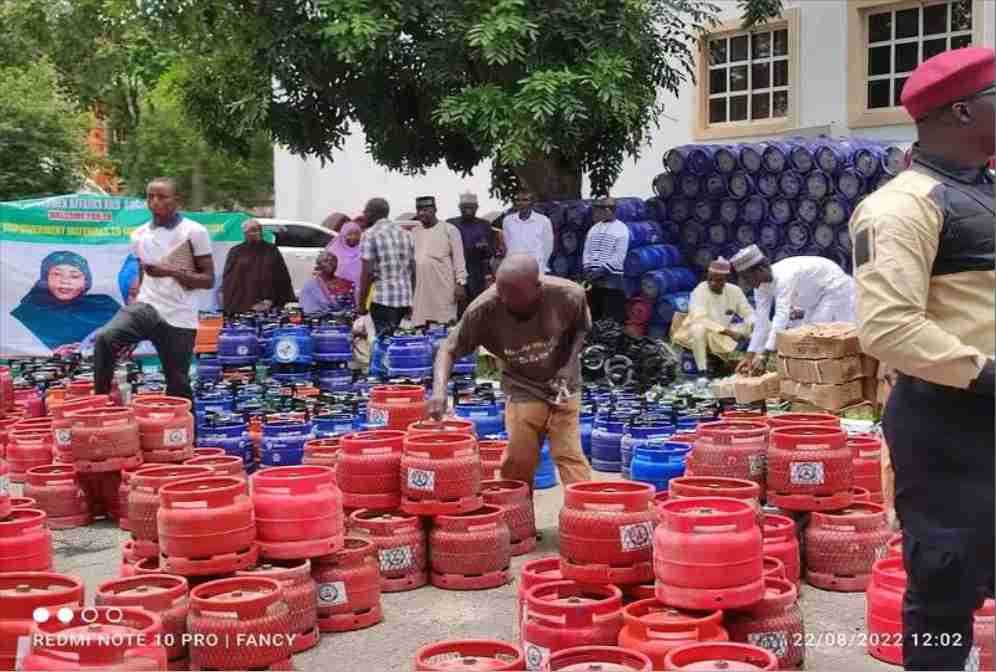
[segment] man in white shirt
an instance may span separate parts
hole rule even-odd
[[[95,394],[109,394],[117,357],[144,339],[152,342],[158,354],[166,380],[168,395],[191,398],[189,372],[198,324],[198,305],[196,289],[212,289],[215,282],[210,237],[204,226],[182,216],[177,210],[179,202],[176,183],[171,178],[156,178],[147,185],[147,204],[153,219],[135,230],[131,235],[132,252],[140,261],[140,287],[136,301],[122,308],[97,334],[94,348]]]
[[[699,284],[690,296],[688,315],[672,339],[677,344],[692,351],[699,372],[707,372],[709,353],[724,358],[736,350],[739,341],[745,340],[753,330],[754,312],[740,287],[727,281],[732,267],[730,262],[720,256],[710,264],[706,281]],[[734,325],[731,320],[738,315],[742,321]]]
[[[800,326],[805,324],[855,321],[855,286],[853,280],[834,262],[823,257],[811,256],[790,257],[772,265],[756,245],[752,245],[739,251],[730,261],[745,287],[755,289],[756,322],[748,350],[748,354],[738,367],[737,372],[759,374],[765,370],[768,358],[775,349],[776,334],[790,326]],[[774,318],[770,317],[774,304]]]
[[[623,272],[630,236],[628,227],[615,217],[616,203],[610,196],[594,200],[592,208],[593,225],[587,234],[583,250],[582,265],[584,277],[590,284],[589,301],[593,322],[608,317],[621,324],[625,322],[625,305],[626,297],[623,285]]]
[[[503,220],[502,231],[506,256],[521,253],[529,254],[535,258],[542,272],[549,272],[548,261],[554,250],[554,242],[552,225],[548,217],[532,210],[533,196],[528,190],[521,190],[516,197],[516,212],[506,215]]]

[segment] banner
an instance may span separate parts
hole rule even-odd
[[[104,325],[120,307],[135,299],[138,283],[138,261],[130,252],[130,233],[152,218],[144,200],[83,194],[76,194],[39,199],[0,203],[0,356],[46,356],[61,347],[91,343],[94,331]],[[228,251],[243,240],[241,225],[249,216],[242,213],[210,213],[182,212],[183,216],[203,224],[211,235],[216,280],[214,289],[197,291],[200,308],[204,311],[218,311],[218,292]]]

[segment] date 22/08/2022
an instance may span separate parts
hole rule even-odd
[[[904,638],[902,633],[881,633],[829,631],[819,632],[792,633],[794,646],[817,647],[865,647],[869,645],[876,646],[901,646]],[[960,646],[963,638],[962,633],[912,633],[916,645],[923,647],[939,647]]]

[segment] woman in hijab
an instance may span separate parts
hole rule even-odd
[[[335,271],[335,277],[351,282],[357,292],[360,284],[360,276],[362,268],[362,261],[360,255],[360,241],[362,233],[361,225],[354,221],[344,223],[339,233],[326,247],[326,251],[334,256],[337,261],[337,267]]]
[[[70,251],[56,251],[45,257],[41,264],[39,279],[11,315],[17,319],[52,351],[65,344],[81,343],[90,333],[102,326],[113,317],[121,306],[108,295],[87,295],[92,286],[92,274],[87,261],[80,255]]]
[[[318,315],[329,312],[347,310],[354,308],[356,287],[352,282],[337,276],[337,260],[336,256],[327,251],[323,251],[316,262],[315,275],[305,283],[301,291],[299,301],[302,312],[307,315]]]

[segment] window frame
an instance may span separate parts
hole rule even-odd
[[[923,9],[932,5],[945,4],[950,0],[847,0],[847,42],[848,60],[847,83],[847,102],[848,126],[852,128],[863,128],[912,124],[913,120],[902,106],[894,106],[868,109],[868,14],[915,8],[921,9],[919,21],[922,28]],[[971,46],[985,45],[985,0],[971,0],[972,14]],[[893,45],[912,41],[912,39],[894,39],[880,44]],[[915,43],[922,45],[925,37],[919,33]],[[895,78],[895,73],[890,71],[889,78]],[[894,94],[890,85],[890,97]],[[922,54],[921,45],[917,55]],[[892,60],[890,67],[895,66]]]
[[[323,230],[320,228],[299,223],[281,223],[268,225],[274,236],[274,241],[278,248],[311,249],[324,249],[335,236],[331,232]],[[288,244],[288,241],[281,241],[282,237],[288,234],[300,236],[298,230],[306,231],[313,236],[329,236],[328,240],[321,244],[315,245]]]
[[[785,9],[780,17],[746,30],[742,29],[742,19],[723,23],[709,30],[700,38],[696,58],[696,69],[697,89],[693,114],[693,138],[698,141],[779,134],[798,128],[801,91],[800,62],[801,34],[801,10],[797,7]],[[774,68],[769,68],[769,90],[786,90],[789,98],[787,116],[773,119],[732,121],[715,124],[709,123],[710,79],[710,64],[709,41],[718,38],[728,38],[744,35],[748,35],[748,53],[752,56],[753,34],[778,31],[783,29],[787,30],[788,52],[788,82],[786,87],[773,87]],[[749,87],[744,91],[747,95],[748,116],[752,106],[752,91]],[[749,80],[751,67],[749,60],[747,66]],[[765,61],[774,64],[771,56]],[[729,99],[729,80],[726,95]]]

